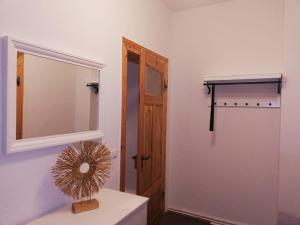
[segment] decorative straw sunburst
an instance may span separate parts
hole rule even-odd
[[[106,146],[92,141],[86,141],[73,144],[69,146],[59,155],[55,165],[52,168],[52,173],[56,184],[61,191],[66,195],[71,197],[76,200],[83,200],[91,196],[99,191],[109,177],[112,167],[111,156],[110,152]]]

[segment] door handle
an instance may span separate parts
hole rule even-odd
[[[163,86],[165,90],[168,89],[168,81],[164,80],[163,84],[164,82]]]
[[[17,86],[20,86],[21,84],[21,77],[19,76],[17,76],[17,81],[16,79]]]
[[[152,156],[142,156],[141,159],[141,166],[143,170],[143,166],[145,160],[146,161],[152,158],[150,157]]]
[[[134,168],[137,169],[137,163],[138,155],[134,155],[132,158],[134,161]]]

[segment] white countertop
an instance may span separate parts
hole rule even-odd
[[[94,210],[77,214],[72,213],[70,204],[49,214],[42,217],[32,222],[26,225],[82,225],[86,224],[91,225],[112,225],[117,224],[147,202],[148,198],[143,197],[135,195],[112,190],[108,189],[103,189],[94,197],[99,201],[100,205],[99,209]]]

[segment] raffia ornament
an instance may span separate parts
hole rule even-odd
[[[111,153],[105,145],[90,141],[81,142],[75,143],[69,146],[59,155],[55,165],[52,168],[52,173],[57,187],[66,195],[80,201],[72,204],[72,212],[77,213],[94,209],[99,208],[99,202],[95,199],[91,199],[91,196],[99,191],[109,177],[112,169],[112,162]]]

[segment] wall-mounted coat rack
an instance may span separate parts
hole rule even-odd
[[[208,77],[204,78],[204,84],[208,89],[208,94],[211,94],[210,117],[210,124],[209,129],[210,131],[214,131],[214,120],[216,103],[215,98],[216,90],[216,86],[227,85],[244,85],[267,84],[273,84],[277,85],[277,90],[278,94],[281,94],[282,82],[282,74],[267,74],[263,75],[249,75],[227,76],[220,76]],[[238,103],[234,103],[234,107],[238,105]],[[268,103],[269,106],[272,106],[272,103]],[[245,106],[249,105],[246,101]],[[224,103],[224,106],[227,106],[227,103]],[[259,102],[256,106],[260,106]]]
[[[85,86],[90,87],[93,89],[94,93],[98,94],[99,88],[99,83],[93,82],[95,83],[89,83]]]

